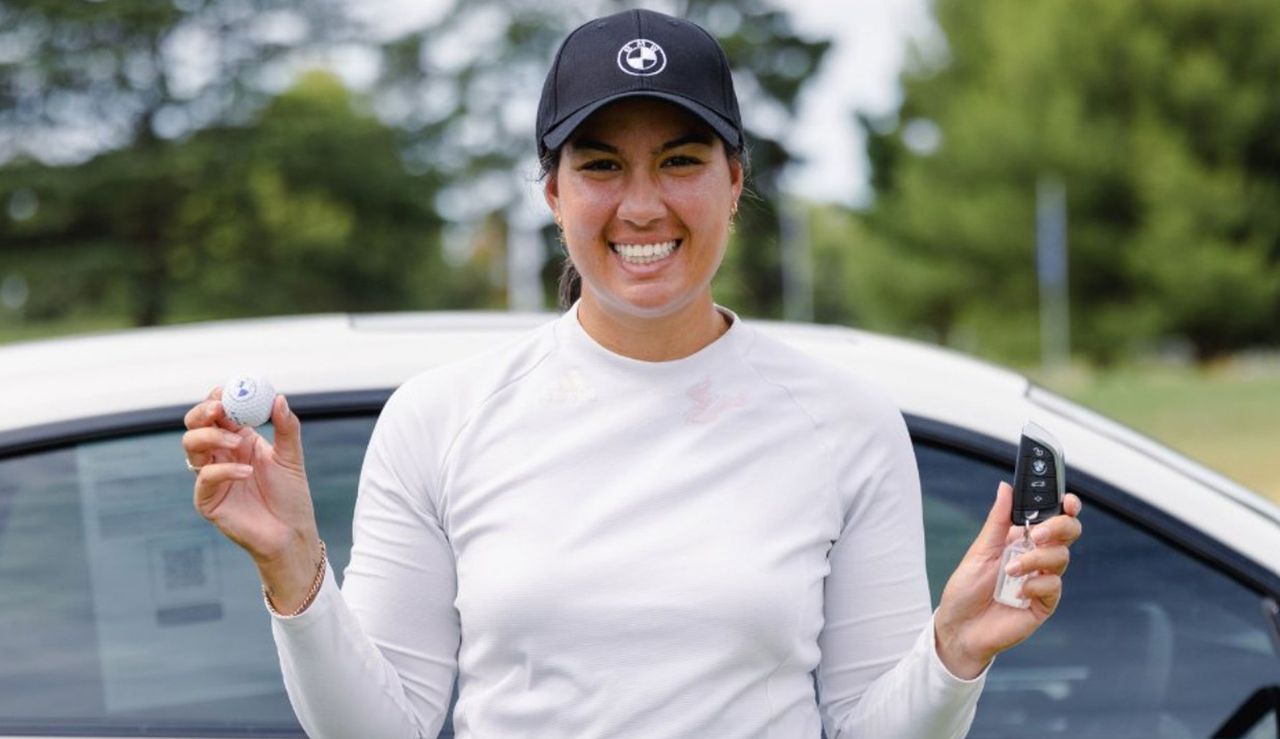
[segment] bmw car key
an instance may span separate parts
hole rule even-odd
[[[1015,526],[1033,525],[1061,513],[1065,487],[1065,469],[1062,451],[1056,439],[1045,430],[1034,423],[1028,422],[1023,429],[1015,470],[1012,522]]]
[[[1002,555],[994,596],[996,601],[1018,608],[1028,608],[1031,601],[1021,596],[1021,588],[1028,576],[1027,572],[1015,577],[1008,576],[1005,569],[1011,560],[1036,548],[1030,536],[1030,527],[1060,514],[1065,493],[1065,466],[1061,447],[1055,438],[1045,430],[1029,421],[1023,429],[1015,466],[1013,501],[1011,518],[1014,525],[1022,527],[1022,537],[1006,547]]]

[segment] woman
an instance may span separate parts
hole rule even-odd
[[[582,294],[566,314],[502,351],[421,374],[393,394],[375,428],[361,475],[351,560],[340,592],[325,561],[306,485],[298,420],[279,397],[273,410],[275,446],[228,421],[214,394],[188,412],[184,445],[197,477],[194,504],[203,515],[249,552],[260,570],[290,699],[312,737],[434,737],[445,717],[455,675],[461,690],[453,723],[459,737],[818,737],[951,737],[965,734],[993,655],[1028,637],[1057,607],[1070,544],[1080,535],[1078,498],[1067,496],[1066,513],[1035,528],[1040,547],[1019,560],[1031,609],[1012,609],[991,601],[996,569],[1009,532],[1010,488],[1001,484],[989,518],[930,618],[917,472],[902,417],[877,390],[768,339],[713,302],[709,285],[723,256],[744,180],[742,130],[725,55],[711,37],[691,23],[646,11],[628,11],[584,24],[566,39],[547,78],[538,119],[538,146],[547,170],[545,197],[562,231]]]

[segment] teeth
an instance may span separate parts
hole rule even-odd
[[[626,261],[630,263],[644,264],[662,259],[670,255],[678,244],[678,239],[654,244],[622,244],[618,243],[612,244],[612,248]]]

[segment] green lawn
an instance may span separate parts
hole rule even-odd
[[[1164,367],[1131,367],[1107,373],[1084,373],[1044,384],[1072,399],[1124,423],[1192,457],[1280,503],[1280,358],[1229,362],[1204,370]]]

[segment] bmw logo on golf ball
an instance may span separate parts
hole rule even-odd
[[[269,420],[276,393],[270,382],[263,376],[255,374],[237,374],[229,379],[223,386],[222,403],[227,416],[240,425],[256,427],[265,423]]]

